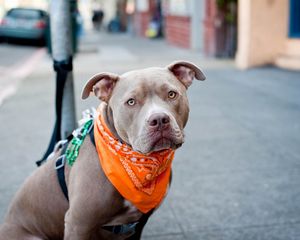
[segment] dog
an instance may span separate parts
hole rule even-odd
[[[73,165],[65,164],[64,169],[65,182],[68,192],[68,200],[66,197],[57,178],[55,163],[62,153],[62,149],[56,149],[42,166],[35,171],[24,183],[11,202],[8,212],[3,223],[0,228],[0,240],[7,240],[20,239],[24,240],[57,239],[73,240],[98,239],[140,239],[143,228],[152,212],[157,208],[166,195],[171,173],[171,163],[175,150],[183,144],[184,138],[183,130],[188,120],[189,106],[186,92],[194,80],[204,80],[205,76],[197,66],[192,63],[184,61],[177,61],[163,68],[155,67],[132,71],[126,73],[120,76],[112,73],[100,73],[92,77],[86,84],[82,92],[82,99],[86,98],[92,93],[102,102],[98,110],[98,114],[94,121],[95,146],[91,137],[85,137],[77,158]],[[129,151],[134,157],[124,158]],[[109,159],[104,158],[109,155]]]

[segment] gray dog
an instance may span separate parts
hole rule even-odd
[[[101,73],[96,75],[88,81],[82,92],[82,99],[87,98],[91,92],[102,101],[99,112],[104,124],[112,135],[107,137],[110,144],[128,151],[126,147],[139,156],[142,168],[136,168],[151,171],[155,168],[160,170],[155,172],[156,175],[146,174],[147,185],[138,186],[138,182],[133,181],[135,187],[130,188],[134,194],[123,192],[125,184],[133,184],[128,180],[136,180],[134,173],[130,169],[130,164],[134,167],[137,159],[132,157],[128,167],[124,165],[128,174],[120,175],[116,178],[111,177],[104,166],[108,163],[113,164],[114,158],[106,159],[99,157],[97,138],[95,134],[96,145],[90,136],[85,138],[76,161],[72,166],[66,164],[64,168],[66,186],[68,190],[68,200],[64,195],[57,177],[57,173],[54,167],[56,160],[62,155],[62,148],[54,151],[48,161],[35,171],[25,182],[14,198],[10,206],[4,222],[0,229],[0,240],[18,240],[61,239],[70,240],[101,239],[139,239],[143,228],[149,216],[165,196],[166,188],[154,188],[164,179],[170,180],[170,176],[165,173],[170,167],[163,161],[155,167],[151,159],[152,154],[160,155],[166,151],[173,151],[182,145],[184,138],[183,130],[188,120],[189,108],[186,92],[194,78],[204,81],[205,77],[198,67],[189,62],[177,61],[164,68],[155,67],[128,72],[120,76],[109,73]],[[152,192],[160,196],[151,209],[153,202]],[[147,199],[148,208],[142,208],[147,202],[142,199]],[[107,136],[106,132],[100,132],[100,136]],[[138,198],[139,194],[145,194],[145,198]],[[112,172],[116,169],[125,170],[117,167],[112,167]],[[103,129],[102,125],[97,124],[97,128]],[[116,151],[109,146],[108,151]],[[167,160],[170,165],[170,153]],[[140,193],[141,189],[147,193]]]

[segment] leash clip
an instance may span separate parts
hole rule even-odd
[[[65,154],[62,155],[58,158],[57,159],[55,165],[55,169],[57,170],[63,167],[64,167],[65,163]]]
[[[120,225],[110,226],[102,226],[102,228],[106,230],[115,234],[134,234],[136,231],[136,227],[139,222],[136,222],[132,223]]]

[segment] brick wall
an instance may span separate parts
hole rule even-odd
[[[156,0],[148,0],[149,7],[147,11],[135,11],[134,16],[134,30],[137,35],[141,37],[146,37],[145,34],[146,31],[148,27],[152,17],[154,14],[156,4]]]
[[[150,21],[150,17],[151,17],[149,12],[135,12],[134,17],[134,29],[136,34],[141,37],[145,37],[145,33]]]
[[[217,11],[215,0],[206,0],[205,8],[206,6],[205,13],[206,13],[204,21],[204,50],[206,55],[209,56],[214,56],[216,52],[216,30],[215,26]]]
[[[185,48],[190,48],[190,21],[190,17],[184,16],[175,16],[167,15],[165,19],[165,35],[167,42],[173,45],[174,45]]]

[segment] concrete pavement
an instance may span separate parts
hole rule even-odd
[[[45,49],[41,49],[31,46],[24,46],[15,45],[4,43],[0,44],[0,106],[5,99],[8,98],[15,93],[19,83],[21,81],[29,75],[35,67],[36,63],[38,63],[41,58],[45,53]]]
[[[186,129],[186,142],[176,154],[174,165],[174,180],[169,194],[162,206],[150,220],[144,231],[143,240],[191,239],[218,240],[262,239],[295,240],[300,239],[300,115],[300,73],[267,67],[244,71],[237,70],[231,61],[219,61],[204,58],[201,54],[172,47],[160,40],[146,40],[134,38],[128,35],[103,35],[87,34],[81,43],[80,52],[75,59],[74,66],[75,85],[78,117],[81,111],[91,106],[97,106],[98,102],[92,98],[85,101],[80,101],[80,91],[86,80],[95,73],[105,71],[120,73],[133,69],[152,66],[163,66],[177,59],[184,59],[195,62],[202,68],[207,77],[207,81],[194,83],[189,92],[191,111],[190,120]],[[47,56],[36,67],[35,71],[22,82],[16,94],[5,102],[0,108],[1,135],[0,142],[0,218],[2,219],[12,196],[26,177],[36,168],[34,162],[41,157],[48,143],[54,121],[54,78],[51,61]]]

